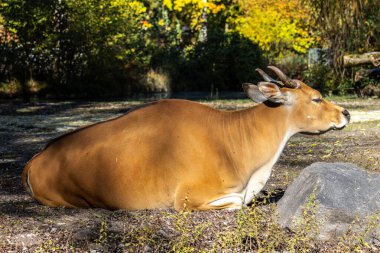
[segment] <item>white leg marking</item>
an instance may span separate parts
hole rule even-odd
[[[30,179],[29,175],[30,171],[30,167],[27,174],[27,189],[29,189],[28,193],[32,196],[34,196],[34,193],[32,187],[30,183]]]
[[[208,205],[215,207],[219,207],[227,205],[233,205],[233,207],[229,207],[225,209],[239,209],[242,207],[243,201],[243,197],[241,194],[237,193],[233,193],[208,203]]]

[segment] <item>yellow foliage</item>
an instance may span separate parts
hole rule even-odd
[[[163,4],[171,11],[175,12],[175,13],[187,16],[189,18],[188,22],[191,29],[196,30],[200,29],[200,24],[203,22],[202,15],[205,10],[209,14],[216,14],[222,11],[226,8],[224,4],[219,2],[221,0],[206,0],[208,1],[202,0],[163,0]]]
[[[162,19],[161,19],[156,23],[160,26],[164,26],[165,24],[164,20]]]
[[[164,0],[164,4],[171,10],[174,10],[179,12],[183,11],[186,7],[186,6],[190,6],[192,7],[194,12],[203,12],[201,11],[205,9],[203,8],[207,8],[207,12],[215,14],[224,9],[226,8],[222,2],[221,4],[219,0],[206,0],[208,1],[202,0]]]
[[[132,13],[138,14],[142,14],[146,12],[147,10],[143,3],[140,1],[130,1],[118,0],[114,0],[114,2],[117,2],[121,4],[122,5],[127,3],[130,10],[134,12]]]
[[[169,10],[173,10],[173,4],[172,0],[163,0],[164,7],[165,5]]]
[[[144,29],[148,29],[152,27],[152,24],[145,20],[142,22],[142,28]]]
[[[244,36],[259,44],[262,49],[270,53],[280,53],[285,50],[293,50],[302,53],[306,53],[307,49],[314,43],[317,38],[309,35],[309,30],[311,23],[311,9],[301,4],[299,0],[285,0],[281,1],[275,0],[241,0],[240,2],[243,14],[234,21],[236,25],[238,32]]]
[[[223,3],[218,5],[213,2],[210,2],[206,4],[207,9],[213,14],[216,14],[221,11],[225,9],[226,8],[224,4]]]

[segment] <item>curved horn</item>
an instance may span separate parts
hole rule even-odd
[[[255,69],[255,71],[257,71],[262,77],[265,81],[277,84],[277,85],[284,86],[284,84],[283,83],[272,78],[261,69],[259,68]]]
[[[299,86],[299,84],[294,80],[285,75],[281,70],[274,66],[268,66],[268,68],[275,72],[275,73],[284,84],[286,87],[293,88],[298,88]]]

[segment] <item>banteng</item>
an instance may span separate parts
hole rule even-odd
[[[248,109],[235,111],[220,111],[195,102],[183,100],[162,100],[141,106],[120,117],[95,124],[75,131],[55,139],[28,162],[22,175],[23,184],[27,191],[40,203],[50,206],[83,207],[98,207],[110,209],[127,209],[131,210],[175,207],[178,211],[185,206],[192,210],[224,209],[238,208],[249,203],[252,199],[264,186],[270,176],[272,167],[276,162],[290,137],[298,132],[317,134],[333,129],[342,129],[349,121],[350,116],[348,111],[323,99],[320,93],[298,80],[292,80],[277,68],[269,66],[281,81],[274,80],[261,70],[257,70],[265,81],[257,84],[243,84],[244,91],[251,99],[259,104]]]

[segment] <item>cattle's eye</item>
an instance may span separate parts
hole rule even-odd
[[[322,102],[322,98],[316,98],[311,100],[314,101],[312,102],[318,103],[318,104]]]

